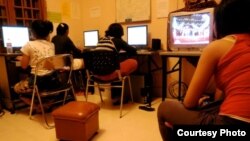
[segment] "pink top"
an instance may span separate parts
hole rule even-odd
[[[236,41],[234,46],[224,57],[220,59],[219,63],[217,64],[217,68],[215,76],[216,82],[218,87],[223,91],[225,95],[225,99],[220,108],[220,115],[227,115],[231,117],[245,121],[250,122],[250,35],[246,34],[238,34],[240,35],[235,35]]]

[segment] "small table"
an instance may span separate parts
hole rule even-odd
[[[195,57],[199,57],[201,54],[201,52],[197,51],[196,52],[192,51],[160,51],[159,54],[161,56],[162,62],[162,101],[164,101],[166,97],[167,93],[167,90],[165,86],[167,86],[168,85],[167,80],[167,75],[174,72],[178,71],[179,78],[178,83],[179,83],[178,94],[178,100],[181,100],[181,93],[180,95],[181,89],[182,75],[182,58]],[[178,62],[170,69],[172,70],[168,70],[167,65],[167,59],[171,57],[173,57],[178,58]],[[178,67],[178,68],[175,67],[179,66]]]

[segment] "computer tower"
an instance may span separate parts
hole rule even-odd
[[[144,104],[146,103],[146,99],[145,99],[147,94],[145,93],[147,92],[146,89],[145,76],[143,75],[131,75],[130,78],[131,78],[131,82],[133,94],[133,98],[134,102]],[[128,89],[129,90],[127,87],[126,92],[128,95],[129,93]]]
[[[145,103],[144,96],[142,96],[143,94],[142,92],[145,87],[144,78],[144,76],[142,75],[131,75],[131,83],[132,87],[133,95],[134,102],[139,103]]]

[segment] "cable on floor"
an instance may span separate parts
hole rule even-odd
[[[169,94],[174,98],[178,98],[179,94],[178,92],[179,88],[179,83],[178,81],[175,81],[171,82],[168,86]],[[181,88],[180,95],[181,99],[183,99],[186,93],[188,87],[186,83],[185,82],[181,82]]]

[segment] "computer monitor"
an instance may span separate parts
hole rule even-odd
[[[170,50],[201,50],[206,46],[214,39],[213,36],[213,32],[214,12],[214,8],[207,8],[202,10],[196,11],[184,11],[172,13],[169,14],[168,37],[168,46]]]
[[[16,26],[2,26],[2,31],[4,47],[7,47],[6,43],[9,41],[12,43],[12,46],[15,51],[15,48],[20,48],[26,44],[29,40],[30,36],[29,35],[29,31],[28,27]]]
[[[89,31],[85,31],[83,32],[84,40],[84,47],[88,47],[86,48],[92,47],[96,47],[99,39],[99,31],[97,30],[87,30]]]
[[[136,26],[128,26],[127,29],[127,41],[129,45],[133,46],[138,49],[144,49],[148,47],[148,29],[147,25],[138,25]]]

